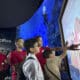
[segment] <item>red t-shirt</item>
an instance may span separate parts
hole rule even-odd
[[[10,61],[11,65],[14,65],[22,62],[25,58],[27,54],[26,51],[15,51],[17,50],[13,51],[10,53]]]
[[[1,53],[0,54],[0,71],[8,70],[7,69],[9,65],[4,61],[7,61],[7,59],[6,55],[5,55]]]
[[[45,49],[51,49],[48,47],[41,47],[40,50],[40,52],[36,54],[36,56],[40,63],[43,70],[44,70],[44,65],[46,64],[46,60],[43,56],[43,53]]]
[[[41,65],[42,69],[44,69],[44,66],[46,62],[46,60],[43,56],[43,51],[44,53],[45,48],[41,47],[40,50],[40,52],[36,54],[36,56],[39,61]]]
[[[14,65],[18,64],[24,61],[25,58],[27,54],[26,51],[18,51],[14,50],[16,51],[12,51],[9,56],[10,60],[10,62],[12,69],[12,80],[16,80],[17,76],[16,69],[15,71],[15,66]]]

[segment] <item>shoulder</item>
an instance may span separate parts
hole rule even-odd
[[[23,71],[25,71],[32,67],[35,67],[35,60],[29,59],[31,60],[26,60],[23,65]]]
[[[24,50],[22,51],[23,55],[27,55],[27,51]]]
[[[16,52],[17,51],[12,51],[7,55],[10,57],[14,56],[14,55]]]
[[[31,57],[27,57],[25,60],[24,64],[23,65],[31,64],[35,62],[35,59]]]
[[[15,54],[16,52],[16,50],[14,50],[9,53],[10,54]]]
[[[26,53],[28,52],[24,50],[21,52]]]
[[[8,59],[10,60],[14,59],[15,56],[16,58],[16,53],[15,55],[16,51],[15,50],[13,51],[11,51],[7,56]]]

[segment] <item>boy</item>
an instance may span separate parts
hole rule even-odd
[[[21,65],[25,58],[27,54],[26,51],[23,50],[24,46],[24,40],[22,38],[18,38],[17,40],[16,38],[15,44],[16,48],[13,52],[12,50],[8,56],[9,61],[11,65],[12,75],[12,80],[20,80],[20,73],[19,66]]]
[[[28,56],[27,56],[25,61],[23,65],[23,72],[26,78],[26,80],[44,80],[44,78],[42,70],[40,64],[37,59],[35,55],[37,55],[35,54],[39,52],[39,49],[38,44],[36,40],[37,39],[29,39],[31,40],[26,40],[24,46],[25,44],[25,47],[28,53]]]
[[[45,50],[43,53],[44,58],[46,58],[46,63],[44,67],[46,78],[46,80],[61,80],[60,72],[59,69],[61,62],[61,61],[66,55],[66,49],[68,48],[64,48],[64,53],[63,54],[59,56],[55,56],[55,51],[49,50]]]
[[[43,52],[45,48],[46,50],[46,46],[44,49],[43,45],[43,41],[41,36],[37,36],[36,39],[38,43],[39,51],[36,55],[37,59],[38,59],[43,70],[44,72],[44,66],[46,62],[46,60],[43,56]]]

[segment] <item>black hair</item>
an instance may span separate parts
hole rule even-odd
[[[34,38],[38,41],[39,38],[41,38],[41,36],[37,36]]]
[[[49,55],[52,54],[52,50],[48,49],[45,49],[43,53],[43,57],[45,58],[49,58]]]
[[[25,39],[24,46],[28,53],[31,52],[30,49],[30,48],[34,48],[35,43],[37,43],[36,39],[32,39],[34,38],[26,40]]]
[[[23,38],[16,38],[15,42],[17,42],[21,39]]]

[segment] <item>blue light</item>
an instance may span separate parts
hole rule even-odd
[[[40,7],[35,13],[32,17],[33,18],[29,19],[30,20],[24,23],[19,26],[20,27],[18,33],[17,37],[22,37],[24,39],[28,39],[34,37],[38,35],[42,36],[43,40],[43,42],[44,44],[42,45],[47,46],[48,45],[48,41],[47,32],[47,27],[44,23],[44,21],[43,14],[47,13],[48,15],[48,20],[50,21],[52,17],[51,13],[52,15],[52,10],[54,6],[54,4],[56,0],[44,0],[43,4],[40,6]],[[53,17],[56,18],[56,17],[57,16]],[[58,24],[57,23],[57,25],[58,25]]]

